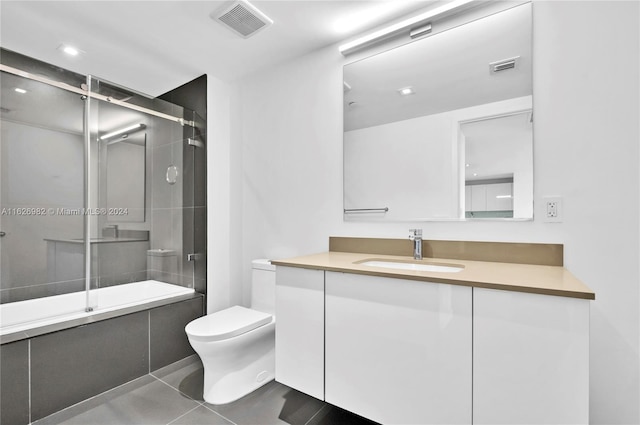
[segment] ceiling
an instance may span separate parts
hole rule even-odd
[[[268,1],[253,0],[252,4],[275,21],[273,25],[245,40],[212,19],[209,15],[233,3],[229,1],[19,1],[2,0],[0,4],[0,38],[2,47],[82,74],[90,74],[154,96],[161,94],[206,73],[228,82],[349,38],[387,22],[421,9],[433,7],[434,1],[407,0],[312,1],[292,0]],[[61,44],[71,44],[84,52],[76,57],[68,57],[58,49]]]

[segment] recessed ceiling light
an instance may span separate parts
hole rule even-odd
[[[468,163],[466,163],[465,166],[468,167],[471,165]]]
[[[24,89],[20,88],[18,88],[13,89],[18,93],[23,94],[27,93],[28,92]]]
[[[78,56],[81,52],[78,48],[68,45],[62,44],[57,48],[66,54],[70,56]]]
[[[473,173],[473,175],[474,177],[478,175],[477,173]]]
[[[403,96],[411,95],[415,93],[414,89],[411,87],[407,87],[399,89],[398,88],[398,93]]]

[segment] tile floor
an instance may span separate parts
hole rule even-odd
[[[35,422],[32,425],[153,425],[274,425],[278,424],[301,425],[375,425],[375,423],[313,398],[274,381],[235,402],[224,405],[212,405],[204,402],[202,395],[203,377],[202,365],[196,355],[176,363]]]

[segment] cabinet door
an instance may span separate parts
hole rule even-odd
[[[473,385],[473,423],[477,425],[484,424],[587,424],[589,407],[589,301],[563,297],[474,288]]]
[[[277,266],[276,271],[276,380],[282,383],[319,399],[324,400],[324,271]]]
[[[470,424],[472,418],[471,405],[472,397],[471,288],[466,287],[343,273],[326,272],[326,331],[325,395],[328,402],[383,424]]]

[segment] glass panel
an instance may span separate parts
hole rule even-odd
[[[192,237],[189,242],[192,247],[192,252],[196,254],[196,260],[191,262],[193,275],[194,289],[200,292],[206,292],[206,185],[206,124],[204,119],[194,112],[193,119],[195,126],[191,128],[191,132],[193,141],[191,145],[188,159],[192,171],[190,174],[192,183],[189,193],[188,205],[192,207],[190,216],[192,223],[190,229]]]
[[[6,303],[72,292],[82,291],[84,287],[83,244],[83,118],[85,102],[79,94],[3,72],[1,78],[1,130],[0,163],[1,188],[0,193],[0,229],[3,235],[0,239],[0,286],[1,302]],[[84,309],[84,300],[79,299],[78,303],[51,314],[56,315]],[[25,312],[24,321],[29,321],[30,315]]]
[[[146,300],[185,293],[182,287],[194,288],[194,264],[187,259],[194,251],[194,147],[190,141],[196,134],[192,124],[196,114],[178,106],[90,77],[84,77],[2,49],[0,179],[0,301],[6,303],[70,293],[73,300],[54,312],[51,304],[24,308],[14,303],[12,310],[18,311],[16,324],[103,308],[126,305],[134,300],[121,295],[113,300],[107,287],[132,282],[151,282],[133,294]],[[2,333],[13,332],[7,325],[3,308]],[[33,77],[15,76],[22,69],[28,70]],[[150,285],[163,292],[146,293]]]
[[[150,98],[104,81],[94,80],[91,87],[92,95],[108,95],[112,102],[98,96],[94,109],[95,117],[92,127],[91,186],[94,191],[95,213],[92,217],[91,234],[92,267],[95,283],[94,288],[104,288],[131,282],[155,281],[193,288],[193,267],[186,257],[192,252],[185,240],[193,223],[192,210],[184,200],[191,198],[185,194],[192,187],[193,169],[185,164],[185,152],[189,152],[188,136],[193,128],[170,119],[124,106],[118,102],[129,103],[190,121],[192,113],[168,102]],[[108,307],[109,301],[100,296],[96,308]]]

